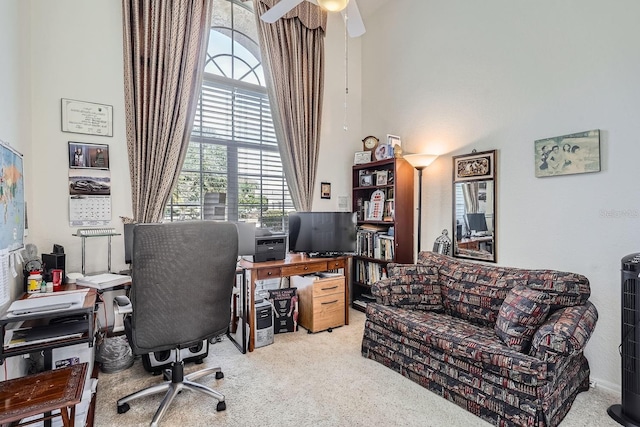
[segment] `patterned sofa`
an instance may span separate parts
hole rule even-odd
[[[420,252],[417,265],[388,264],[388,278],[376,283],[371,290],[377,301],[367,305],[362,354],[385,365],[496,426],[557,426],[568,412],[577,394],[588,389],[590,369],[582,352],[594,329],[598,316],[596,308],[588,299],[590,295],[589,280],[582,275],[551,270],[528,270],[475,263],[429,252]]]

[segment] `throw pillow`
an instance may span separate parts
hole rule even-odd
[[[389,304],[406,309],[416,309],[428,311],[438,310],[442,310],[441,286],[438,280],[438,269],[434,266],[427,266],[415,264],[387,264],[388,276],[390,280],[389,293]]]
[[[531,344],[532,338],[538,328],[546,319],[549,313],[549,295],[544,292],[536,291],[520,285],[515,287],[510,290],[500,308],[495,327],[495,332],[506,345],[520,352],[527,353]]]

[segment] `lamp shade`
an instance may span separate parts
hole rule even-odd
[[[438,156],[430,154],[408,154],[403,157],[415,168],[420,170],[425,168],[431,164]]]
[[[324,9],[331,12],[337,12],[341,11],[346,8],[347,4],[348,4],[349,0],[317,0],[318,5]]]

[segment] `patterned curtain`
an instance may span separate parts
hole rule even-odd
[[[123,218],[124,222],[159,222],[163,217],[163,211],[180,171],[189,141],[197,102],[196,94],[202,80],[204,57],[208,42],[212,5],[211,0],[123,0],[125,106],[127,143],[132,191],[133,218]]]
[[[319,150],[322,105],[324,86],[324,38],[327,14],[314,4],[304,1],[282,18],[270,25],[258,18],[278,1],[276,0],[253,0],[258,24],[262,54],[275,130],[278,141],[285,174],[294,206],[299,211],[311,211]]]

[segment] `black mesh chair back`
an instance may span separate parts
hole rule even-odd
[[[238,234],[235,224],[226,222],[204,221],[152,224],[139,224],[134,228],[131,299],[133,312],[125,321],[125,330],[134,354],[138,355],[169,350],[174,350],[176,359],[170,372],[166,373],[167,383],[137,392],[118,401],[118,411],[122,413],[129,409],[128,400],[166,390],[167,394],[150,425],[156,425],[177,393],[184,388],[196,389],[218,399],[218,411],[225,408],[224,396],[217,392],[190,381],[216,371],[216,378],[222,378],[220,368],[211,368],[184,376],[182,362],[179,349],[189,348],[225,333],[230,325],[232,291],[235,279],[238,248]]]

